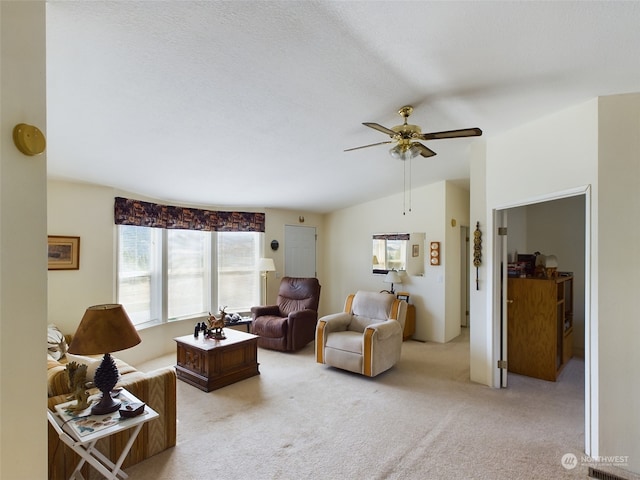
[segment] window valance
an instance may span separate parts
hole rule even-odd
[[[216,211],[165,205],[119,197],[115,197],[114,216],[116,225],[128,225],[170,229],[181,229],[211,231],[260,232],[265,232],[265,214],[261,212],[242,212]]]
[[[409,240],[410,238],[410,234],[408,233],[398,233],[394,234],[373,234],[373,239],[382,240]]]

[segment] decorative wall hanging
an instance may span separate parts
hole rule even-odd
[[[482,234],[479,228],[479,222],[477,222],[475,231],[474,232],[474,255],[473,264],[476,268],[476,290],[479,290],[479,266],[481,266]]]
[[[434,241],[430,242],[430,263],[433,267],[434,266],[440,265],[440,242],[439,242]]]

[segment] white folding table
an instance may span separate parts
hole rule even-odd
[[[120,468],[144,424],[158,417],[159,414],[146,405],[143,413],[131,418],[121,418],[118,411],[105,415],[90,415],[90,408],[80,412],[73,412],[68,408],[76,404],[75,400],[55,406],[56,414],[47,409],[48,419],[58,434],[61,441],[66,444],[82,458],[71,475],[69,479],[84,478],[80,470],[86,461],[98,470],[107,479],[115,480],[119,478],[125,479],[129,476]],[[129,439],[116,463],[110,460],[96,448],[96,443],[101,439],[128,429],[133,429]],[[123,402],[123,406],[141,401],[124,389],[119,392],[118,398]]]

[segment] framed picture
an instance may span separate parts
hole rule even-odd
[[[419,244],[416,244],[412,245],[412,257],[418,257],[419,255]]]
[[[48,236],[48,270],[79,270],[79,259],[80,237],[72,236]]]
[[[397,297],[399,300],[403,300],[407,302],[408,304],[409,300],[409,293],[407,292],[399,292],[397,293]]]

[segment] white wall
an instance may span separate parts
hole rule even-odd
[[[132,193],[119,191],[108,187],[49,179],[47,204],[48,212],[48,233],[52,235],[65,235],[80,236],[80,269],[68,271],[50,271],[48,275],[48,321],[57,325],[66,333],[74,333],[88,305],[116,302],[116,228],[114,224],[114,196],[121,196],[162,203],[168,203],[161,200],[148,198]],[[316,227],[318,234],[318,251],[322,251],[323,216],[315,213],[270,209],[262,209],[266,215],[264,255],[273,258],[278,272],[271,272],[268,284],[268,297],[275,300],[280,280],[274,274],[284,272],[284,224],[300,224],[299,217],[304,216],[304,225]],[[117,353],[118,357],[134,365],[175,350],[173,338],[192,332],[196,320],[184,320],[146,328],[140,331],[142,343],[130,349]],[[269,246],[272,239],[277,239],[282,246],[274,253]],[[322,267],[319,266],[318,277],[322,285]],[[243,212],[258,210],[242,208]],[[198,208],[211,208],[215,207],[194,206]]]
[[[472,380],[498,387],[497,352],[497,330],[494,326],[493,298],[496,293],[493,288],[494,244],[494,210],[531,203],[550,195],[591,186],[592,197],[597,199],[597,167],[598,147],[597,100],[590,101],[523,126],[502,135],[486,139],[486,153],[477,148],[472,153],[471,201],[472,214],[476,211],[483,227],[483,266],[480,274],[487,277],[481,284],[481,292],[472,291],[471,306],[471,350],[472,354],[471,373]],[[591,218],[592,226],[597,226],[597,212],[592,212]],[[480,212],[480,205],[484,205],[484,211]]]
[[[46,221],[46,152],[39,156],[27,156],[19,152],[12,141],[12,132],[15,125],[25,123],[37,126],[46,135],[45,42],[45,2],[20,2],[2,1],[0,5],[0,160],[0,478],[9,480],[47,478],[46,369],[46,349],[45,345],[47,300]]]
[[[528,206],[511,208],[507,212],[508,222],[508,253],[510,260],[508,261],[517,261],[517,254],[524,254],[529,253],[527,238],[527,212]]]
[[[48,272],[48,319],[66,333],[74,333],[88,306],[115,302],[115,284],[114,280],[115,266],[114,239],[114,191],[110,188],[84,184],[59,181],[49,181],[47,198],[48,218],[48,235],[80,236],[80,245],[79,270],[54,270]]]
[[[328,214],[326,220],[326,241],[323,255],[326,275],[332,280],[323,290],[329,311],[341,311],[347,294],[360,290],[380,291],[389,287],[383,281],[383,275],[371,274],[371,259],[372,237],[374,233],[425,232],[427,246],[430,241],[441,241],[441,266],[431,266],[426,263],[424,276],[404,276],[401,290],[410,292],[410,301],[416,305],[416,332],[413,339],[440,342],[448,341],[447,335],[456,335],[460,326],[459,305],[460,266],[459,261],[460,237],[459,226],[469,224],[467,192],[444,181],[412,190],[412,211],[403,215],[403,194],[398,194],[344,209]],[[456,307],[447,308],[445,300],[445,287],[457,288]],[[451,218],[457,218],[456,228],[451,227]],[[447,198],[450,205],[447,210]]]
[[[478,159],[479,168],[472,169],[471,206],[484,202],[488,231],[492,231],[494,210],[529,203],[541,198],[588,188],[586,222],[590,229],[586,241],[585,257],[589,260],[586,275],[587,310],[584,315],[590,318],[591,326],[587,333],[586,363],[592,374],[587,380],[587,412],[586,450],[591,455],[628,455],[628,470],[640,472],[640,444],[637,437],[637,429],[628,427],[640,424],[640,411],[634,406],[640,395],[639,373],[632,366],[640,362],[640,350],[636,347],[640,332],[635,297],[640,288],[640,258],[637,254],[640,243],[640,228],[635,220],[640,209],[640,163],[638,159],[640,148],[640,94],[632,94],[594,99],[488,140],[486,153],[475,151],[472,166]],[[496,386],[494,313],[491,304],[494,293],[490,279],[484,300],[476,299],[479,305],[486,301],[485,310],[472,309],[471,325],[472,379]],[[487,264],[494,264],[493,236],[487,235]],[[528,181],[521,181],[524,171]],[[473,366],[477,360],[483,365]]]
[[[595,307],[599,321],[597,331],[599,346],[598,385],[599,401],[599,455],[629,455],[629,469],[640,473],[640,439],[638,435],[640,420],[638,401],[640,397],[640,374],[637,367],[640,363],[638,304],[637,298],[640,291],[640,226],[637,219],[640,207],[640,94],[605,97],[599,99],[599,159],[598,178],[600,193],[597,202],[599,225],[597,232],[597,255],[593,255],[597,270],[597,296]]]
[[[471,347],[473,359],[483,364],[471,367],[471,380],[499,387],[499,371],[497,367],[499,344],[498,312],[493,310],[494,299],[499,297],[499,293],[493,286],[495,276],[494,229],[494,212],[501,209],[532,203],[550,197],[590,189],[591,198],[596,202],[598,197],[598,180],[597,176],[598,160],[598,103],[595,99],[567,109],[487,140],[485,180],[484,185],[484,198],[472,196],[471,204],[484,200],[486,204],[486,243],[485,272],[487,276],[484,311],[474,309],[472,296],[471,327]],[[591,258],[597,258],[597,246],[594,241],[598,215],[597,208],[590,212],[591,235],[588,241]],[[588,454],[597,453],[597,445],[593,445],[592,438],[598,438],[593,425],[589,424],[585,433]],[[590,307],[593,311],[597,288],[597,272],[592,272],[596,275],[590,286],[592,294]],[[597,395],[588,406],[597,411]],[[592,314],[591,321],[597,323],[597,316]],[[587,350],[586,361],[591,361]],[[472,187],[477,179],[471,178]]]
[[[444,259],[445,273],[445,321],[442,341],[447,342],[460,335],[461,331],[462,306],[461,302],[462,290],[461,272],[462,260],[460,252],[462,251],[460,226],[470,227],[469,212],[469,192],[456,186],[448,181],[446,187],[444,237],[444,242],[441,246],[441,255]]]
[[[481,248],[482,264],[478,270],[474,267],[470,269],[471,280],[470,303],[470,377],[472,381],[487,385],[492,385],[493,368],[492,364],[493,336],[491,317],[491,296],[492,290],[488,288],[493,275],[490,262],[492,258],[487,247],[489,234],[487,222],[488,213],[487,208],[487,188],[486,184],[487,168],[487,147],[485,139],[472,143],[471,150],[470,173],[471,182],[470,195],[470,216],[474,224],[471,228],[472,233],[475,229],[476,221],[482,233],[483,240]],[[474,244],[471,240],[470,247],[472,253]],[[478,284],[476,288],[476,275]]]
[[[270,272],[267,284],[267,303],[274,304],[276,300],[281,278],[284,274],[285,268],[285,225],[312,227],[316,229],[317,240],[316,247],[316,264],[317,276],[321,285],[321,291],[319,309],[319,316],[327,311],[326,306],[324,278],[325,279],[322,257],[326,236],[324,229],[324,215],[309,212],[275,209],[265,209],[266,219],[264,243],[264,256],[275,259],[276,272]],[[279,246],[278,251],[273,251],[270,246],[272,240],[278,240]],[[302,215],[304,222],[299,222]]]

